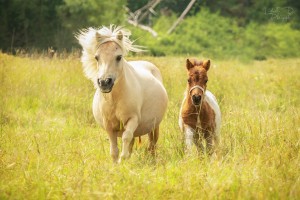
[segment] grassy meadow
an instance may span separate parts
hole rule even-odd
[[[194,154],[188,157],[183,155],[182,138],[178,125],[178,113],[186,84],[185,57],[131,57],[127,60],[142,59],[153,62],[160,68],[169,97],[168,109],[161,126],[161,132],[158,144],[157,158],[153,160],[145,151],[148,141],[147,136],[142,137],[142,144],[134,144],[134,150],[131,159],[118,165],[112,163],[109,153],[109,141],[106,133],[98,127],[93,117],[91,108],[94,91],[93,84],[84,77],[79,59],[75,56],[59,59],[51,59],[44,57],[29,58],[15,57],[0,53],[0,199],[300,199],[300,59],[270,59],[263,61],[242,62],[238,60],[213,60],[209,75],[208,89],[216,95],[222,111],[221,141],[218,158],[213,159],[207,156]]]

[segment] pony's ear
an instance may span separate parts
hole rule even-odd
[[[95,34],[97,40],[99,40],[101,38],[101,34],[97,32]]]
[[[123,39],[123,35],[122,31],[119,31],[117,35],[117,39],[121,41]]]
[[[207,72],[209,70],[210,66],[210,60],[208,60],[204,62],[203,65],[203,66],[206,70]]]
[[[186,66],[187,70],[189,70],[194,67],[193,63],[188,59],[186,61]]]

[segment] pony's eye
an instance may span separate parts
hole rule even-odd
[[[116,58],[117,63],[118,62],[122,59],[122,55],[118,55]]]
[[[99,56],[97,55],[95,55],[95,59],[98,61],[99,60]]]
[[[188,81],[186,82],[191,83],[191,79],[190,78],[186,80]]]
[[[205,80],[205,83],[209,82],[207,81],[209,80]]]

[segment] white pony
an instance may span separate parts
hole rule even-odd
[[[143,51],[137,46],[133,45],[129,38],[131,34],[128,30],[110,25],[110,27],[103,27],[99,29],[90,28],[82,30],[76,37],[83,48],[81,61],[82,61],[85,74],[94,84],[96,88],[93,103],[93,113],[96,121],[108,132],[110,143],[110,152],[114,162],[118,162],[119,152],[117,142],[117,137],[122,137],[122,150],[119,162],[123,159],[129,158],[132,151],[132,147],[134,143],[134,137],[138,137],[148,133],[149,139],[149,149],[154,155],[156,143],[159,135],[159,126],[167,107],[168,99],[167,94],[162,82],[162,78],[159,69],[152,63],[145,61],[134,61],[128,62],[123,58],[129,51],[138,52]]]

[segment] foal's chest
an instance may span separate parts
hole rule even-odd
[[[203,131],[207,130],[210,131],[214,131],[216,126],[215,121],[215,114],[212,108],[205,102],[204,102],[201,109],[200,113],[198,112],[196,108],[190,107],[182,110],[181,116],[184,123],[185,124],[189,126],[195,130],[198,128],[202,129]]]

